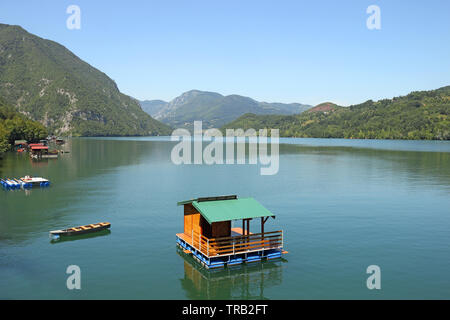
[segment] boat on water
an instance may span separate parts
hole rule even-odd
[[[80,235],[97,232],[107,229],[111,228],[111,224],[107,222],[102,222],[100,223],[92,224],[83,226],[70,228],[61,230],[50,231],[49,236],[50,234],[50,238],[54,240],[58,240],[61,236],[73,236]]]
[[[27,184],[31,187],[38,186],[42,187],[46,187],[50,186],[50,181],[46,179],[39,177],[25,176],[25,177],[18,179],[21,181],[26,184]]]

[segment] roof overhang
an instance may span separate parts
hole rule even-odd
[[[274,217],[276,216],[272,213],[253,198],[242,198],[238,199],[237,196],[225,196],[221,197],[200,198],[181,202],[179,202],[178,205],[192,204],[205,219],[211,224],[216,222],[220,222],[236,220],[243,220],[268,217]]]

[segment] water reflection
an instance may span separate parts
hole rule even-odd
[[[113,298],[181,298],[210,299],[321,298],[326,287],[325,298],[366,297],[367,290],[360,286],[349,288],[349,283],[361,284],[361,266],[368,266],[374,258],[392,274],[402,269],[402,277],[390,278],[392,291],[382,293],[382,298],[421,297],[443,298],[448,291],[449,230],[450,153],[444,148],[430,152],[415,150],[401,151],[335,146],[280,145],[280,172],[274,176],[260,176],[258,166],[232,165],[175,166],[170,159],[171,150],[176,143],[162,140],[138,139],[83,139],[69,140],[71,153],[62,155],[58,160],[45,162],[43,166],[34,167],[26,155],[8,154],[0,163],[0,176],[19,177],[27,174],[49,178],[52,183],[50,188],[25,191],[0,191],[0,296],[19,298],[34,298],[41,292],[49,293],[44,297],[61,297],[58,290],[65,290],[64,271],[68,264],[88,265],[90,276],[98,278],[98,289],[83,290],[83,296],[90,299]],[[287,247],[291,253],[288,264],[281,261],[239,266],[235,269],[206,270],[190,257],[180,258],[173,250],[173,235],[182,229],[182,214],[176,202],[195,196],[233,194],[255,197],[281,218],[272,221],[271,230],[285,230]],[[115,233],[94,239],[73,239],[54,245],[49,244],[48,231],[100,221],[111,221]],[[154,253],[148,254],[149,243],[154,244]],[[183,272],[172,272],[182,264]]]
[[[180,279],[181,286],[185,291],[188,299],[255,299],[259,300],[268,299],[264,289],[277,286],[282,283],[283,270],[282,265],[287,260],[281,259],[251,264],[244,264],[237,266],[209,270],[200,265],[194,258],[183,253],[181,249],[177,248],[178,255],[184,259],[184,277]]]
[[[323,164],[324,168],[329,169],[330,162],[351,164],[354,169],[359,167],[365,170],[376,170],[380,173],[386,174],[390,172],[389,176],[393,177],[397,177],[399,181],[404,178],[410,180],[419,181],[422,183],[438,185],[445,188],[450,187],[450,152],[445,152],[446,148],[442,148],[443,152],[435,151],[431,152],[415,151],[402,151],[338,146],[334,147],[326,146],[308,146],[289,144],[280,145],[280,156],[287,155],[297,155],[301,157],[309,156],[314,157],[314,161],[319,164]],[[282,159],[279,166],[283,166]],[[299,158],[299,163],[303,159]]]

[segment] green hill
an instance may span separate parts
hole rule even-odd
[[[40,38],[27,32],[19,26],[0,24],[0,95],[19,112],[45,125],[51,132],[61,135],[90,136],[153,135],[165,135],[171,132],[169,127],[153,119],[143,111],[135,100],[121,93],[113,80],[103,73],[80,59],[67,49],[58,43]]]
[[[289,104],[259,102],[250,98],[238,95],[232,95],[224,96],[218,93],[195,90],[191,90],[174,99],[170,102],[166,103],[160,100],[148,101],[141,102],[142,108],[155,118],[174,127],[180,127],[191,128],[194,121],[199,120],[203,121],[203,128],[218,128],[246,113],[265,114],[293,114],[300,113],[310,108],[312,106],[295,103]]]
[[[280,129],[280,136],[291,137],[338,138],[383,139],[409,139],[450,140],[450,121],[448,117],[450,112],[450,85],[436,90],[428,91],[413,92],[405,96],[382,100],[375,102],[370,100],[361,104],[345,107],[341,107],[330,103],[322,104],[299,115],[286,116],[274,115],[263,115],[247,114],[224,126],[223,129],[230,128],[254,129],[271,128]]]

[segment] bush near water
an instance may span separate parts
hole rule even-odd
[[[0,153],[10,150],[15,140],[37,141],[46,137],[48,133],[46,128],[41,123],[27,119],[26,117],[16,111],[13,107],[6,105],[0,96]]]

